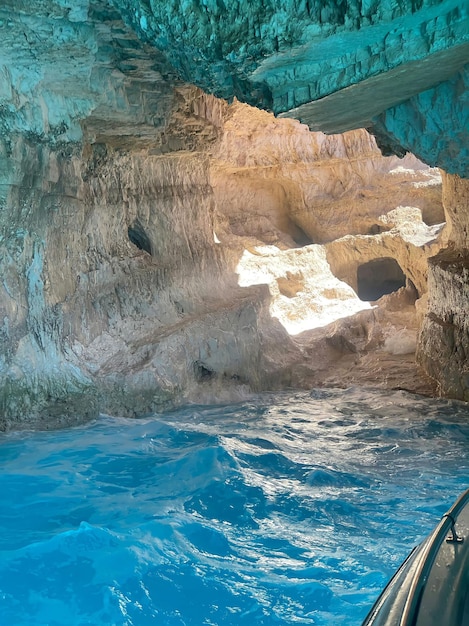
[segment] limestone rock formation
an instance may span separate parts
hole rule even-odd
[[[240,234],[248,234],[250,227],[248,213],[256,212],[257,230],[266,217],[282,231],[299,244],[310,243],[325,243],[346,235],[373,234],[393,228],[388,218],[380,218],[400,206],[410,205],[419,209],[424,221],[431,226],[445,220],[441,199],[441,176],[437,170],[429,168],[409,154],[404,159],[394,158],[383,159],[373,138],[363,130],[332,136],[309,132],[306,126],[287,120],[277,120],[271,115],[236,102],[228,108],[221,139],[213,155],[216,162],[212,165],[211,178],[217,204],[228,212],[231,226]],[[263,237],[259,231],[259,238],[266,243],[274,243]]]
[[[430,391],[430,387],[412,363],[418,326],[425,313],[427,258],[437,253],[439,225],[443,220],[439,174],[408,155],[404,161],[381,156],[374,140],[363,129],[340,136],[315,133],[293,119],[279,119],[235,101],[232,106],[182,81],[163,55],[137,38],[105,0],[5,0],[0,8],[0,335],[0,427],[27,425],[49,427],[92,417],[100,411],[121,415],[141,415],[183,402],[233,398],[258,390],[363,382]],[[233,93],[263,100],[257,86],[279,105],[294,92],[294,106],[305,104],[299,74],[282,95],[273,85],[290,73],[292,44],[302,41],[302,22],[288,24],[288,6],[277,13],[272,31],[264,32],[270,13],[246,22],[247,32],[232,31],[240,50],[216,64],[219,46],[215,37],[200,61],[206,34],[224,22],[208,2],[204,21],[195,10],[179,22],[180,33],[165,52],[180,73],[217,86],[227,80]],[[425,346],[431,323],[454,324],[456,345],[467,345],[463,316],[453,314],[464,307],[464,263],[436,258],[430,265],[430,313],[425,317],[420,361],[435,378],[444,378]],[[384,5],[370,9],[369,35],[378,38],[380,23],[418,25],[431,53],[436,52],[440,7],[428,5],[405,18],[406,6]],[[466,195],[463,178],[447,176],[445,197],[448,225],[441,238],[458,255],[467,244]],[[396,281],[389,259],[401,267],[403,287],[396,295],[383,296],[378,307],[358,298],[360,265],[385,259],[389,280]],[[344,35],[352,46],[360,20],[353,3],[345,16],[323,13],[323,31],[311,19],[310,2],[302,12],[321,55]],[[134,6],[130,1],[115,3],[152,43],[158,2]],[[447,1],[444,15],[451,34],[441,52],[460,50],[461,14]],[[464,397],[464,354],[461,350],[448,392]],[[441,269],[455,292],[445,309],[438,300]],[[344,66],[344,88],[357,68],[358,52],[350,57],[337,48]],[[169,14],[186,7],[186,3],[164,4]],[[398,50],[391,36],[381,56]],[[442,368],[452,348],[442,340]],[[266,70],[268,78],[253,83],[251,77]],[[292,28],[291,40],[277,37]],[[373,70],[363,61],[363,77]],[[297,62],[300,74],[311,66]],[[294,54],[314,54],[305,47]],[[463,155],[455,172],[465,167]],[[464,135],[452,146],[457,152]],[[421,302],[417,318],[414,300]],[[404,144],[396,130],[395,141]]]
[[[344,3],[299,2],[295,0],[283,0],[277,3],[237,2],[227,5],[217,2],[166,3],[162,0],[114,0],[122,15],[141,37],[163,51],[181,76],[198,84],[207,90],[227,98],[233,97],[305,122],[311,129],[334,133],[362,127],[371,129],[384,153],[402,156],[409,150],[428,164],[441,167],[450,174],[467,179],[469,175],[468,131],[469,127],[468,86],[469,6],[461,0],[435,0],[365,3],[352,1]],[[423,332],[421,359],[428,371],[439,377],[444,371],[437,354],[431,357]],[[452,384],[450,393],[467,397],[467,387],[463,383],[458,392]],[[454,255],[454,242],[464,236],[464,229],[460,236],[453,233],[454,241],[445,256]],[[461,286],[458,302],[465,303],[464,282]],[[458,315],[458,307],[447,311],[445,318]],[[468,340],[464,330],[457,337],[465,346]],[[465,372],[464,357],[455,368]],[[456,255],[466,255],[466,242]],[[466,199],[461,212],[468,215]],[[438,297],[443,294],[443,285],[438,285]],[[448,387],[442,382],[441,388],[446,394]]]
[[[216,211],[215,230],[221,245],[243,249],[237,269],[240,285],[267,284],[270,294],[270,314],[289,332],[289,338],[270,339],[262,344],[263,371],[283,385],[308,387],[314,384],[385,384],[427,392],[433,387],[416,369],[414,358],[420,316],[414,305],[416,298],[425,296],[427,288],[427,259],[441,248],[439,238],[444,217],[441,205],[439,175],[409,155],[404,161],[381,157],[372,138],[364,131],[354,131],[345,135],[328,137],[320,133],[310,134],[304,126],[285,120],[276,120],[271,116],[235,102],[228,110],[219,149],[212,153],[211,173]],[[385,296],[375,307],[357,298],[359,269],[368,262],[392,260],[404,277],[399,296]],[[320,207],[328,208],[329,230],[339,238],[324,244],[314,243],[302,228],[306,216],[321,222]],[[421,207],[395,206],[406,195]],[[379,290],[385,279],[379,269]],[[385,291],[363,300],[379,299]],[[422,221],[423,210],[430,225]],[[339,236],[348,231],[356,234]],[[334,186],[329,181],[341,181]]]
[[[468,254],[469,240],[469,180],[460,178],[456,175],[443,175],[444,188],[443,199],[448,222],[447,239],[447,247],[429,259],[429,302],[422,328],[417,357],[424,368],[438,383],[440,394],[469,401],[469,258]]]
[[[300,302],[311,274],[318,276],[318,258],[334,285],[324,304],[348,299],[351,312],[367,306],[329,272],[323,249],[294,248],[310,241],[301,227],[309,204],[323,183],[338,174],[356,179],[355,166],[372,181],[374,172],[387,172],[396,165],[395,159],[383,159],[364,130],[349,138],[315,136],[295,121],[276,121],[272,116],[238,104],[230,107],[190,86],[162,80],[160,73],[168,69],[159,57],[146,56],[137,40],[110,14],[100,12],[99,22],[77,21],[68,36],[75,37],[77,61],[86,77],[99,77],[102,90],[90,82],[81,84],[83,110],[72,106],[79,90],[51,94],[44,104],[44,82],[60,90],[64,87],[51,81],[53,53],[40,47],[24,60],[30,73],[42,68],[43,80],[19,82],[5,72],[9,133],[2,146],[5,155],[2,185],[2,330],[1,395],[3,420],[16,424],[23,418],[47,425],[94,415],[99,410],[122,415],[142,414],[181,402],[295,384],[312,384],[317,377],[300,342],[292,340],[272,308],[272,293],[264,286],[250,286],[241,280],[242,255],[264,243],[280,243],[283,265],[275,278],[281,297]],[[425,210],[441,211],[435,175],[422,170],[395,179],[395,190],[407,184],[408,195]],[[28,16],[40,42],[47,35],[39,27],[57,28],[59,17]],[[369,227],[365,210],[353,220],[359,232]],[[292,323],[302,330],[304,322],[291,310]],[[249,151],[246,130],[258,135]],[[323,197],[328,192],[332,203],[336,190],[324,184]],[[307,294],[303,309],[318,306]],[[288,270],[287,257],[302,258]],[[376,194],[371,193],[370,207],[376,212]],[[300,377],[291,370],[300,364],[304,371]],[[322,324],[332,319],[324,308]],[[333,348],[328,358],[337,361],[337,350]],[[21,129],[34,123],[34,131]]]
[[[462,176],[469,176],[469,163],[467,149],[467,99],[460,99],[461,89],[467,89],[467,68],[469,45],[469,7],[463,0],[441,0],[362,2],[357,0],[325,3],[321,1],[283,0],[277,2],[241,1],[226,3],[213,0],[169,3],[165,0],[113,0],[115,6],[143,39],[162,50],[183,78],[221,97],[233,97],[278,113],[284,112],[305,122],[313,129],[336,133],[356,128],[376,126],[382,145],[395,151],[409,150],[426,162]],[[444,148],[439,141],[441,134],[450,140],[452,148]]]

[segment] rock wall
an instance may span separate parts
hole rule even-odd
[[[413,301],[426,292],[426,258],[436,252],[438,224],[443,218],[438,173],[409,156],[403,161],[381,156],[373,139],[363,129],[340,137],[311,132],[294,120],[280,120],[236,102],[230,105],[180,81],[162,56],[136,39],[106,2],[82,0],[74,3],[50,0],[35,4],[10,1],[0,7],[1,48],[0,121],[3,131],[0,146],[0,428],[36,425],[46,427],[88,419],[100,411],[120,415],[141,415],[189,401],[231,399],[260,390],[362,382],[427,391],[433,389],[412,362],[418,322]],[[398,295],[385,296],[377,309],[356,297],[356,271],[361,258],[394,257],[410,282]]]
[[[272,115],[235,102],[228,110],[221,140],[214,155],[211,178],[216,200],[220,206],[229,206],[231,225],[240,234],[248,234],[250,227],[247,215],[257,211],[258,231],[263,218],[268,217],[272,223],[278,222],[278,231],[283,231],[298,243],[325,243],[346,235],[368,234],[390,229],[393,225],[380,218],[399,206],[413,206],[419,208],[425,222],[430,225],[444,222],[441,200],[441,178],[439,172],[431,169],[409,154],[405,159],[393,158],[383,159],[373,137],[363,130],[332,136],[309,132],[308,128],[291,120],[276,120]],[[266,243],[274,243],[276,234],[266,235],[258,237]]]
[[[339,171],[354,179],[357,167],[380,185],[385,172],[396,166],[395,159],[383,159],[364,130],[344,138],[313,135],[296,121],[277,121],[271,116],[237,104],[230,107],[190,87],[179,86],[166,126],[178,129],[175,139],[167,132],[168,142],[198,146],[198,150],[166,151],[166,144],[136,141],[101,135],[99,143],[89,143],[87,119],[83,144],[56,147],[18,135],[9,161],[9,179],[3,212],[1,320],[3,344],[1,367],[1,412],[4,425],[33,424],[46,427],[89,418],[99,411],[122,415],[140,415],[188,401],[231,399],[253,391],[320,384],[342,368],[345,380],[377,382],[365,365],[351,376],[357,360],[385,343],[387,335],[398,330],[357,298],[355,292],[331,273],[323,246],[311,243],[299,225],[294,197],[304,212],[314,213],[314,205],[305,208],[323,180],[332,180]],[[410,196],[435,216],[442,207],[434,193],[438,187],[436,174],[417,163],[419,169],[397,174],[382,211],[402,196],[398,188],[407,184]],[[379,243],[381,235],[363,237],[375,245],[369,259],[392,253],[410,245],[391,232],[396,248],[391,253]],[[369,228],[366,207],[361,206],[356,217],[351,210],[345,218],[358,231]],[[368,308],[355,330],[333,320]],[[244,132],[256,127],[258,135],[249,158]],[[343,255],[355,248],[360,237],[350,237],[338,245]],[[328,191],[333,204],[336,190],[325,185],[320,200]],[[403,327],[414,329],[410,308]],[[371,191],[369,208],[376,208],[377,191]],[[419,376],[409,388],[426,388]],[[414,244],[415,260],[423,252]],[[337,233],[346,228],[336,219]],[[360,155],[363,144],[370,152]]]
[[[126,20],[144,40],[163,50],[181,76],[222,97],[239,99],[303,121],[312,129],[335,133],[366,126],[374,133],[384,154],[404,155],[408,151],[458,177],[469,178],[467,83],[469,33],[467,4],[459,0],[411,2],[347,3],[325,6],[321,3],[287,0],[271,5],[238,2],[226,7],[215,2],[167,4],[159,1],[113,0]],[[340,172],[336,170],[329,180],[324,172],[311,197],[303,192],[314,187],[307,175],[304,188],[300,191],[281,167],[269,188],[241,162],[215,175],[215,195],[232,196],[241,185],[245,193],[237,194],[238,208],[229,219],[237,234],[247,234],[246,222],[241,218],[246,196],[257,198],[256,235],[265,242],[329,242],[349,233],[365,235],[381,231],[390,211],[370,208],[370,192],[359,160],[351,167],[350,159]],[[441,383],[442,392],[465,398],[465,383],[445,384],[445,365],[450,360],[443,348],[431,357],[430,342],[432,323],[453,324],[465,302],[465,258],[467,254],[467,201],[464,180],[445,179],[445,201],[450,225],[444,233],[449,245],[444,255],[435,257],[430,264],[430,307],[421,336],[420,361]],[[328,256],[337,273],[355,287],[357,266],[372,255],[375,246],[387,249],[391,258],[397,259],[420,296],[426,292],[426,259],[439,244],[432,243],[432,234],[419,226],[415,220],[407,221],[405,240],[417,237],[422,243],[416,264],[412,244],[401,246],[402,230],[397,236],[382,234],[379,242],[357,238],[353,252],[342,253],[343,243],[328,246]],[[454,345],[462,351],[449,379],[465,375],[465,331],[457,320]],[[368,221],[357,209],[353,176],[363,177]],[[273,230],[265,220],[265,203],[278,206]],[[446,279],[455,302],[443,306]],[[339,214],[352,214],[357,222],[336,220]],[[279,208],[286,203],[290,208],[286,217]],[[426,305],[421,302],[418,308],[422,316]],[[271,178],[267,164],[264,178]],[[456,284],[460,285],[458,298],[455,294]]]
[[[392,385],[427,392],[433,388],[419,373],[413,358],[421,313],[416,314],[414,300],[427,292],[427,258],[440,250],[439,240],[444,218],[441,202],[440,175],[409,155],[405,160],[381,157],[373,139],[363,130],[336,136],[308,132],[306,127],[290,120],[278,120],[267,114],[235,102],[227,111],[220,147],[212,153],[212,179],[216,212],[215,230],[220,243],[243,251],[237,270],[242,285],[267,284],[270,292],[270,314],[289,331],[290,339],[283,338],[281,346],[274,344],[274,338],[262,345],[264,372],[269,372],[273,379],[283,371],[282,385],[309,387],[313,384],[355,384]],[[365,261],[384,257],[395,259],[404,270],[409,285],[402,295],[384,297],[375,309],[357,299],[357,269]],[[313,223],[320,225],[328,244],[310,243],[315,239],[321,241],[319,233],[304,226]],[[414,203],[414,207],[395,205],[408,199]],[[290,353],[286,347],[293,343],[299,351]],[[274,348],[274,357],[267,356]]]
[[[133,0],[113,0],[123,16],[143,39],[164,50],[180,75],[223,97],[234,97],[302,121],[311,129],[334,133],[365,127],[371,130],[384,154],[404,155],[409,150],[427,162],[466,180],[469,176],[468,127],[468,4],[459,0],[444,2],[390,2],[372,3],[350,2],[325,6],[321,3],[286,0],[274,5],[238,2],[227,7],[211,2],[171,5],[156,0],[150,4]],[[441,392],[465,398],[465,383],[444,382],[448,370],[450,380],[465,376],[465,347],[468,340],[459,320],[450,342],[463,351],[446,370],[452,348],[440,348],[432,354],[431,338],[433,330],[439,335],[461,317],[458,312],[465,304],[465,258],[467,254],[467,199],[459,190],[466,184],[458,178],[446,180],[445,202],[451,226],[446,231],[450,246],[443,256],[434,258],[430,267],[430,307],[421,337],[420,360],[441,384]],[[301,207],[292,187],[279,180],[268,188],[272,203],[291,205],[288,226],[281,228],[295,241],[331,241],[350,232],[367,233],[353,224],[340,223],[346,232],[337,232],[337,212],[346,213],[356,199],[339,190],[340,183],[351,180],[350,172],[320,182],[326,190],[322,207],[320,193],[308,199],[307,206]],[[376,244],[361,239],[354,253],[336,255],[336,246],[329,246],[329,256],[338,273],[354,285],[357,266]],[[386,235],[379,244],[392,249],[421,295],[426,289],[426,252],[422,252],[418,264],[404,251],[396,252],[394,239]],[[236,176],[250,194],[266,195],[261,183],[238,171]],[[446,284],[452,284],[453,304],[444,305]],[[258,224],[257,233],[265,240],[275,241],[276,233],[267,234]],[[232,189],[217,181],[218,190],[230,194]],[[382,228],[370,218],[368,232]],[[242,220],[238,217],[237,232],[242,232]],[[422,316],[426,305],[421,303],[418,310]],[[315,211],[308,210],[312,201],[317,205]],[[455,296],[456,285],[460,284],[459,297]],[[438,319],[442,328],[432,328]]]
[[[468,254],[469,236],[469,179],[463,179],[456,175],[443,175],[443,199],[448,221],[448,226],[446,234],[447,246],[436,255],[429,259],[429,297],[428,308],[422,327],[417,357],[427,373],[437,381],[440,394],[469,401],[469,258]]]
[[[0,121],[2,126],[0,180],[0,310],[2,344],[0,356],[0,424],[25,422],[49,425],[83,419],[115,406],[130,414],[125,400],[106,404],[113,395],[113,377],[143,368],[141,355],[131,344],[132,321],[146,319],[154,334],[169,320],[177,326],[178,304],[157,305],[162,291],[189,258],[190,268],[195,257],[192,290],[204,294],[196,285],[200,278],[195,271],[203,262],[216,267],[204,252],[213,249],[207,157],[198,153],[198,145],[209,146],[219,135],[214,121],[220,108],[215,103],[209,111],[213,119],[201,118],[191,111],[198,106],[194,88],[182,85],[161,55],[141,45],[105,2],[51,3],[3,3],[0,9],[1,46]],[[145,371],[129,388],[129,395],[147,392],[138,402],[140,410],[151,410],[168,395],[175,396],[174,383],[145,382]],[[132,243],[131,237],[140,227],[150,240],[150,253]],[[111,378],[105,380],[99,372],[114,358]],[[136,328],[133,339],[137,342],[145,333]],[[126,399],[125,375],[119,388]]]

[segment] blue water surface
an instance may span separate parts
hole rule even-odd
[[[469,439],[469,407],[461,403],[426,399],[403,392],[384,392],[349,389],[263,395],[239,404],[227,406],[191,406],[175,412],[139,420],[104,417],[86,425],[55,432],[23,432],[0,435],[0,626],[165,626],[314,624],[324,626],[358,626],[386,581],[414,545],[427,534],[468,483]]]

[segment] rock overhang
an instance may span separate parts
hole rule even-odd
[[[347,179],[363,181],[363,170],[355,157],[372,139],[362,130],[356,144],[343,136],[326,137],[290,120],[275,120],[270,114],[237,103],[230,106],[181,81],[162,53],[148,43],[140,42],[108,0],[4,0],[0,9],[0,66],[0,176],[0,290],[0,333],[3,349],[0,359],[0,414],[46,416],[52,405],[88,416],[104,405],[109,412],[148,411],[191,396],[194,384],[244,384],[250,377],[254,389],[263,384],[308,384],[315,372],[301,367],[295,383],[290,366],[279,366],[278,352],[287,353],[292,363],[305,356],[272,321],[264,289],[234,284],[232,255],[237,254],[240,236],[233,225],[239,207],[246,228],[246,207],[257,210],[252,195],[242,208],[243,194],[278,186],[279,207],[292,209],[304,235],[309,222],[306,209],[314,204],[315,221],[319,202],[304,203],[286,174],[297,163],[311,172],[312,163],[335,155],[348,162],[337,173],[328,171],[312,186],[299,171],[298,183],[321,193],[332,214],[344,216],[352,201],[368,214],[357,232],[366,234],[383,212],[369,213],[375,197],[345,196],[340,188]],[[244,107],[253,117],[251,128],[244,118],[237,123],[246,131],[240,156],[231,169],[243,168],[243,178],[231,181],[227,157],[240,148],[226,150],[227,118],[233,123],[233,111]],[[431,89],[442,90],[445,117],[451,120],[455,101],[463,112],[467,72],[460,71]],[[292,240],[287,246],[304,245],[287,219],[274,218],[245,236]],[[421,141],[411,98],[385,112],[399,122],[403,121],[414,130],[405,134],[411,149]],[[460,163],[461,145],[449,143],[437,120],[425,138],[442,164],[442,144],[451,145],[452,162]],[[299,272],[287,271],[275,281],[279,295],[292,301],[302,283]],[[231,189],[237,191],[230,222],[216,203]],[[328,338],[323,347],[331,359],[351,342]],[[217,168],[217,190],[210,163],[218,147],[224,160]],[[378,191],[380,209],[384,193],[372,163],[369,176]],[[383,135],[400,147],[405,144],[397,132],[391,137],[387,120]],[[416,262],[404,265],[418,291]],[[286,128],[285,144],[275,140],[272,127]],[[250,160],[263,171],[259,179],[245,171]],[[412,97],[424,100],[428,112],[435,101],[425,91]],[[436,51],[417,64],[454,51],[455,47]],[[379,78],[378,74],[342,90],[339,94]],[[458,98],[445,96],[450,81]],[[410,107],[410,113],[402,116],[398,107]],[[286,169],[283,181],[278,179],[279,167]],[[286,233],[277,233],[279,225],[288,225]],[[385,233],[377,244],[392,241]],[[214,229],[221,238],[213,244]],[[399,194],[404,186],[395,180]]]
[[[223,2],[219,0],[195,0],[169,3],[163,0],[111,0],[142,39],[159,48],[183,78],[218,96],[228,99],[235,97],[250,104],[299,119],[315,130],[334,133],[361,127],[375,128],[383,148],[397,153],[411,151],[428,163],[465,177],[469,176],[469,160],[464,147],[467,143],[467,102],[461,94],[467,83],[469,51],[469,6],[462,0],[436,0],[365,2],[358,0],[325,3],[318,0],[282,0],[278,2]],[[445,150],[430,130],[435,124],[451,146],[451,150]],[[418,120],[430,115],[433,121],[427,127]],[[432,138],[422,142],[420,135],[427,131]],[[426,101],[437,100],[437,106],[428,107]],[[427,98],[421,99],[420,93],[427,93]]]
[[[454,47],[468,40],[467,24],[468,10],[462,0],[439,0],[364,2],[358,0],[325,3],[321,0],[282,0],[278,2],[236,2],[228,3],[212,0],[167,3],[163,0],[112,0],[114,4],[139,35],[163,51],[184,79],[226,98],[236,96],[251,100],[250,104],[269,105],[276,114],[329,94],[369,77],[411,61],[423,59],[434,52]]]

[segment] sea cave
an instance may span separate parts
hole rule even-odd
[[[222,558],[229,554],[230,535],[222,536],[219,526],[196,527],[198,518],[254,529],[271,504],[260,479],[246,480],[246,491],[236,491],[245,453],[253,464],[250,471],[281,480],[295,481],[285,439],[281,466],[274,437],[266,439],[261,470],[250,457],[254,445],[261,451],[263,434],[242,438],[234,424],[244,410],[254,420],[257,409],[248,404],[242,412],[238,404],[273,393],[273,432],[283,431],[281,414],[296,419],[286,395],[303,404],[300,422],[309,411],[321,415],[315,403],[324,400],[333,418],[329,426],[371,438],[362,461],[373,456],[373,447],[392,450],[392,436],[385,442],[362,426],[372,413],[380,421],[382,406],[395,408],[395,433],[402,427],[406,406],[418,422],[420,413],[447,421],[447,410],[463,424],[469,405],[469,7],[462,0],[3,0],[0,7],[0,432],[12,476],[17,472],[13,440],[28,446],[29,436],[48,450],[45,433],[85,428],[76,437],[94,447],[87,437],[110,437],[102,449],[103,458],[119,445],[114,438],[121,427],[136,445],[150,416],[174,414],[193,452],[197,445],[186,407],[196,407],[208,449],[189,460],[196,477],[201,466],[220,469],[232,498],[221,515],[216,503],[225,499],[224,489],[203,485],[183,502],[185,537]],[[249,600],[222,614],[209,603],[208,592],[192,570],[185,573],[210,609],[190,622],[176,608],[149,609],[132,618],[103,608],[81,612],[76,604],[71,624],[248,624]],[[305,463],[302,488],[332,499],[331,489],[362,489],[378,486],[371,474],[360,484],[357,468],[313,469],[312,457]],[[84,507],[62,527],[59,504],[53,522],[65,533],[79,526],[72,542],[114,545],[117,535],[96,532]],[[233,428],[241,442],[232,457],[229,446],[214,443],[213,407],[237,405]],[[29,608],[22,622],[11,608],[22,603],[4,579],[0,561],[0,596],[14,598],[2,617],[6,624],[64,624]],[[128,482],[141,471],[116,461],[114,478],[110,469],[94,461],[89,469],[107,495],[120,471]],[[319,603],[316,617],[304,610],[301,623],[348,624],[345,617],[327,622],[330,586],[311,591]],[[292,613],[269,613],[258,592],[254,623],[294,623]],[[147,602],[134,589],[112,598],[121,608],[134,593],[133,607]],[[39,476],[52,457],[30,460]],[[161,427],[177,449],[182,443],[167,424]],[[431,443],[433,422],[421,426],[421,438]],[[172,459],[188,485],[192,470]],[[370,582],[370,598],[388,573]],[[399,478],[387,492],[390,501],[400,489]],[[160,555],[171,580],[171,560]],[[268,409],[258,410],[269,429]],[[426,463],[424,451],[411,450]],[[271,540],[281,550],[281,535]]]

